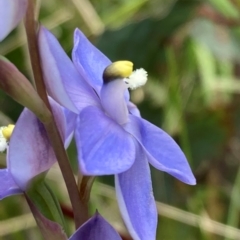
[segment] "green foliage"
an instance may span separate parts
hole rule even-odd
[[[31,186],[26,193],[27,197],[29,198],[33,205],[36,210],[34,211],[38,213],[38,211],[42,213],[44,217],[45,217],[50,220],[58,223],[64,228],[62,229],[66,229],[65,225],[65,221],[63,215],[59,202],[51,188],[41,179],[39,180],[37,179]]]

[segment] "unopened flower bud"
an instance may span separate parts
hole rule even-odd
[[[47,122],[50,120],[51,114],[49,110],[46,106],[33,87],[23,74],[10,62],[4,57],[0,56],[0,88],[10,96],[16,101],[29,109],[43,122]]]

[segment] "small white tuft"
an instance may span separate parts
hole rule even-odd
[[[0,152],[3,152],[7,149],[8,143],[6,139],[3,135],[2,130],[6,127],[0,127]]]
[[[128,87],[132,90],[144,85],[145,85],[146,81],[147,83],[147,78],[148,74],[143,68],[139,68],[141,69],[138,69],[132,72],[132,74],[127,78],[125,80],[128,85]]]

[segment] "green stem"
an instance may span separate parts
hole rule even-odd
[[[52,119],[49,123],[44,123],[47,133],[56,156],[68,191],[69,196],[72,206],[74,215],[74,219],[76,228],[82,225],[88,218],[88,213],[86,208],[82,202],[80,197],[75,179],[71,168],[69,162],[66,152],[57,127],[54,118],[52,114]],[[28,43],[28,46],[34,77],[37,91],[39,95],[50,110],[51,112],[51,109],[46,92],[40,61],[40,57],[38,48],[36,24],[34,17],[34,4],[32,0],[28,0],[28,6],[25,25]]]

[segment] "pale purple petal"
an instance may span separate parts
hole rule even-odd
[[[105,115],[101,110],[95,107],[88,107],[81,112],[79,117],[75,134],[76,138],[76,142],[78,149],[78,156],[81,172],[86,175],[103,175],[120,173],[130,168],[134,161],[135,157],[135,147],[133,141],[132,136],[126,132],[123,128],[110,118]]]
[[[131,121],[126,128],[126,130],[132,133],[139,141],[145,148],[148,155],[148,159],[151,164],[156,168],[160,170],[164,171],[184,182],[191,185],[195,185],[196,183],[195,177],[194,177],[187,160],[184,154],[180,148],[174,140],[164,131],[145,120],[136,116],[130,115],[129,117]]]
[[[27,0],[0,0],[0,41],[2,41],[17,25],[24,16],[27,6]]]
[[[114,228],[99,214],[97,213],[79,228],[77,230],[69,239],[70,240],[121,240],[121,238]]]
[[[139,110],[135,104],[129,101],[127,105],[128,109],[128,110],[130,113],[131,114],[136,116],[141,117],[140,111]]]
[[[9,169],[0,169],[0,200],[6,197],[13,195],[22,193],[22,191],[17,185],[13,179],[11,175],[8,170]]]
[[[76,124],[77,118],[78,115],[74,113],[73,112],[68,110],[69,109],[64,108],[63,111],[64,111],[65,119],[65,131],[66,129],[65,136],[66,136],[65,139],[65,144],[64,142],[65,148],[69,148],[68,147],[74,135],[75,128]]]
[[[73,123],[73,122],[76,123],[76,121],[74,122],[74,116],[77,114],[73,115],[69,115],[67,119],[65,113],[65,111],[66,109],[61,106],[50,97],[48,97],[51,107],[53,114],[55,120],[61,137],[65,145],[69,136],[69,132]],[[65,121],[69,121],[70,125],[70,126],[67,125],[69,124]],[[70,121],[69,117],[73,117],[72,121],[71,119]]]
[[[102,106],[107,114],[118,123],[121,125],[127,122],[128,120],[128,111],[126,102],[124,98],[124,93],[127,88],[127,86],[123,80],[115,80],[103,85],[100,94]]]
[[[106,67],[111,64],[111,61],[93,45],[79,29],[76,29],[74,35],[74,46],[73,50],[72,55],[73,62],[76,67],[81,75],[82,76],[89,82],[95,90],[99,93],[103,83],[103,79],[102,78],[103,72]]]
[[[49,141],[47,137],[45,129],[42,123],[37,119],[33,113],[26,109],[22,113],[16,125],[11,138],[9,148],[8,157],[9,169],[16,183],[20,186],[22,190],[26,190],[27,185],[32,178],[51,167],[52,164],[56,161],[55,156],[52,149]]]
[[[93,45],[79,29],[76,29],[74,33],[74,46],[73,50],[72,55],[73,62],[81,76],[94,88],[96,92],[100,95],[100,91],[103,84],[103,77],[102,79],[104,69],[112,63],[104,54]],[[129,101],[130,96],[128,90],[126,90],[124,94],[125,100]]]
[[[55,155],[51,147],[47,134],[43,125],[36,117],[32,112],[27,109],[24,109],[17,122],[12,135],[10,141],[8,152],[8,169],[17,185],[24,191],[27,187],[29,182],[32,178],[45,171],[49,169],[56,161]],[[52,107],[54,114],[54,116],[57,122],[62,138],[66,137],[65,136],[64,123],[64,115],[61,107],[52,101],[51,102]]]
[[[73,64],[70,59],[64,51],[58,41],[53,34],[43,27],[40,27],[39,36],[39,42],[41,62],[43,70],[45,84],[48,92],[51,97],[63,106],[76,113],[86,106],[93,105],[98,105],[98,98],[96,94],[89,84],[88,85],[75,68]]]
[[[130,169],[125,172],[115,175],[115,183],[117,198],[122,216],[127,227],[130,233],[134,240],[156,240],[157,216],[157,211],[152,189],[152,185],[150,171],[149,166],[145,152],[140,145],[136,142],[136,159],[134,163]]]

